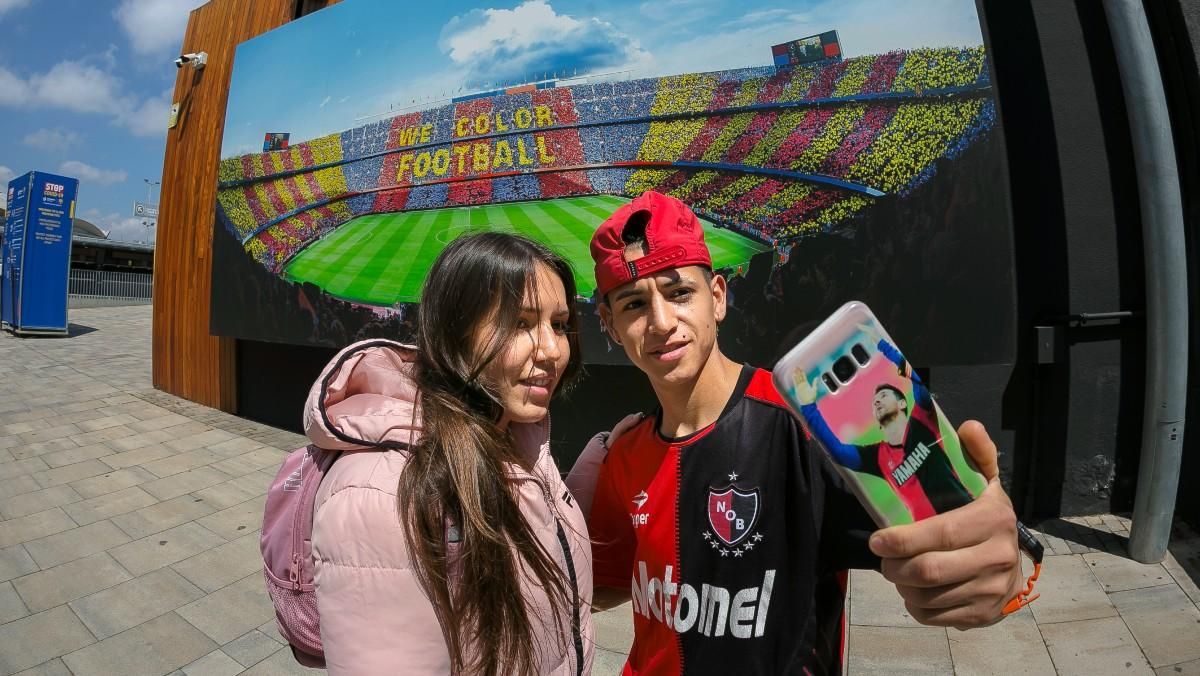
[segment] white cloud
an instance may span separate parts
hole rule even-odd
[[[60,164],[59,169],[64,175],[77,178],[83,183],[105,186],[124,182],[128,176],[127,172],[123,170],[109,170],[97,168],[77,160],[68,160]]]
[[[126,127],[133,134],[139,136],[158,136],[165,135],[171,102],[172,89],[167,89],[157,97],[148,98],[132,108],[122,111],[117,120],[121,125]]]
[[[6,187],[9,181],[16,177],[15,171],[6,166],[0,165],[0,188]]]
[[[323,108],[332,100],[331,96],[327,95],[321,102],[318,107]]]
[[[30,85],[36,100],[44,105],[78,112],[93,113],[113,113],[119,110],[122,104],[122,84],[119,78],[94,66],[76,61],[61,61],[43,75],[36,75],[30,79]]]
[[[466,68],[469,84],[518,80],[545,73],[578,71],[582,73],[617,67],[641,60],[645,53],[636,41],[609,23],[593,17],[578,19],[558,12],[545,0],[527,0],[513,9],[478,9],[452,19],[443,27],[439,45],[453,63]]]
[[[50,152],[63,152],[80,141],[80,136],[75,132],[67,130],[42,128],[26,135],[23,139],[23,144]]]
[[[0,105],[22,105],[29,101],[31,94],[29,86],[21,77],[0,66]]]
[[[135,52],[144,55],[160,53],[169,49],[177,49],[181,44],[186,27],[189,13],[208,0],[122,0],[120,4],[113,12],[113,16],[129,40]]]
[[[28,6],[33,0],[0,0],[0,17],[9,12]]]
[[[47,73],[33,74],[27,80],[0,66],[0,106],[54,108],[79,113],[108,115],[114,124],[125,128],[137,136],[165,136],[166,120],[170,104],[171,91],[167,90],[158,96],[144,99],[127,92],[124,81],[109,71],[83,62],[67,60],[55,64]]]
[[[154,242],[155,236],[155,228],[148,228],[143,225],[143,219],[133,217],[114,212],[105,214],[98,209],[93,208],[81,212],[81,217],[93,223],[109,234],[109,239],[122,241],[145,242]]]

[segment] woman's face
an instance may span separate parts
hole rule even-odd
[[[483,372],[482,376],[498,397],[503,410],[499,426],[504,429],[510,422],[527,423],[539,422],[548,414],[550,400],[568,363],[571,349],[567,337],[569,308],[564,285],[556,272],[541,262],[536,268],[537,287],[527,293],[518,316],[517,329],[508,343]],[[476,349],[486,349],[491,326],[476,332]]]

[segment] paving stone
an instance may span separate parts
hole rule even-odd
[[[961,632],[950,629],[947,633],[956,676],[968,676],[976,674],[983,676],[997,673],[999,665],[1003,665],[1003,673],[1008,674],[1052,675],[1056,673],[1048,651],[1043,641],[1032,612],[1026,607],[993,626]]]
[[[242,666],[249,667],[267,658],[279,649],[279,644],[264,634],[255,629],[221,647],[223,652],[234,659]]]
[[[93,498],[158,479],[154,475],[140,467],[135,466],[117,470],[111,470],[104,474],[75,482],[70,485],[82,496],[86,498]]]
[[[62,659],[75,676],[110,676],[115,673],[124,676],[159,676],[191,663],[216,648],[215,644],[175,613],[169,613],[134,628],[67,655]]]
[[[98,460],[93,459],[36,473],[34,475],[35,480],[44,487],[48,487],[65,484],[113,471],[108,466]]]
[[[61,508],[56,508],[18,518],[0,522],[0,548],[33,540],[64,531],[75,528],[76,525]]]
[[[130,572],[135,575],[140,575],[178,562],[224,543],[223,538],[194,523],[186,523],[174,528],[113,548],[110,552],[115,559]]]
[[[120,469],[137,465],[141,465],[171,456],[174,452],[159,444],[151,443],[141,447],[102,457],[99,459],[114,469]]]
[[[200,467],[143,484],[143,489],[161,500],[167,500],[229,480],[230,476],[210,467]]]
[[[0,516],[7,519],[25,516],[79,501],[83,498],[69,486],[58,486],[39,490],[0,500]]]
[[[64,506],[63,510],[78,524],[85,525],[115,516],[121,515],[157,503],[157,499],[135,486]]]
[[[41,486],[33,479],[32,475],[24,475],[6,479],[0,481],[0,500],[6,499],[41,489]]]
[[[1200,610],[1174,583],[1160,586],[1114,593],[1109,596],[1125,623],[1134,636],[1151,665],[1157,667],[1200,659]]]
[[[898,627],[918,627],[923,626],[911,617],[905,608],[903,601],[893,584],[889,582],[877,571],[851,570],[850,623],[865,626]]]
[[[0,674],[10,674],[39,665],[61,655],[94,643],[95,639],[66,606],[57,607],[0,626]]]
[[[277,468],[281,465],[287,454],[277,449],[270,447],[263,447],[213,464],[215,468],[235,476],[246,474],[259,470],[270,468]]]
[[[18,578],[13,581],[14,586],[32,612],[39,612],[111,587],[131,579],[131,575],[120,566],[107,553],[101,552],[96,554]]]
[[[190,493],[194,497],[203,499],[208,504],[219,510],[234,506],[265,494],[270,484],[255,472],[245,476]]]
[[[1175,581],[1194,603],[1200,605],[1200,585],[1198,581],[1200,577],[1200,566],[1197,566],[1198,570],[1195,578],[1190,574],[1172,553],[1168,553],[1162,564]]]
[[[107,429],[139,421],[126,413],[93,419],[75,423],[84,432],[89,432]]]
[[[203,596],[204,592],[189,582],[173,570],[168,567],[156,570],[107,589],[72,602],[70,606],[81,620],[97,638],[102,639],[112,636],[185,605]]]
[[[263,563],[260,545],[260,532],[255,530],[242,537],[177,563],[171,567],[205,592],[213,592],[262,569]]]
[[[42,569],[49,568],[103,551],[130,541],[130,537],[109,521],[105,520],[24,543],[26,549]]]
[[[1042,598],[1030,605],[1039,624],[1101,618],[1114,616],[1118,613],[1092,574],[1091,569],[1080,556],[1073,555],[1045,556],[1038,588]]]
[[[255,573],[181,608],[177,612],[194,626],[198,628],[219,644],[225,644],[257,627],[274,615],[274,608],[267,593],[261,574]]]
[[[233,457],[261,448],[263,444],[255,440],[240,436],[209,446],[208,449],[225,458]]]
[[[150,432],[141,432],[132,436],[110,441],[105,443],[117,451],[122,452],[139,449],[147,446],[160,444],[175,437],[168,430],[158,430]]]
[[[216,429],[210,429],[202,432],[174,439],[165,443],[166,447],[182,452],[200,449],[232,439],[235,435],[227,431]]]
[[[16,676],[73,676],[61,659],[57,658],[27,670],[19,672]]]
[[[70,449],[78,448],[77,444],[69,438],[63,438],[44,442],[39,442],[32,444],[26,444],[13,449],[14,458],[19,459],[33,457],[39,457]]]
[[[96,459],[113,453],[112,448],[103,443],[96,443],[85,446],[77,446],[45,454],[40,457],[52,468],[67,466],[88,460]]]
[[[1145,565],[1126,558],[1105,553],[1096,553],[1083,556],[1098,581],[1107,592],[1123,591],[1172,583],[1172,578],[1160,564]]]
[[[848,673],[858,675],[924,675],[934,673],[952,673],[953,667],[945,629],[928,627],[872,627],[851,625],[849,629],[849,640]]]
[[[594,651],[593,673],[598,674],[619,674],[623,672],[624,665],[627,660],[627,654],[622,652],[616,652],[598,647]]]
[[[0,583],[0,625],[22,618],[30,614],[30,610],[26,606],[15,590],[11,582]]]
[[[179,672],[185,676],[233,676],[242,672],[245,668],[232,658],[220,650],[216,650],[186,666]]]
[[[205,449],[198,449],[179,453],[143,465],[144,469],[160,478],[178,474],[185,471],[210,464],[221,460],[221,456]]]
[[[1039,623],[1040,629],[1056,668],[1061,674],[1130,674],[1137,675],[1152,674],[1151,668],[1126,625],[1119,617],[1105,618],[1046,624]]]
[[[192,422],[189,418],[175,413],[146,420],[130,423],[130,427],[139,432],[146,432],[160,430],[171,427]]]
[[[1162,667],[1155,670],[1156,676],[1200,676],[1200,660],[1190,662]]]
[[[6,581],[38,570],[38,566],[28,554],[23,545],[18,544],[0,550],[0,581]]]
[[[258,631],[262,633],[282,645],[287,645],[287,641],[280,635],[277,623],[277,619],[273,618],[258,627]]]
[[[49,469],[49,466],[41,459],[37,457],[32,457],[18,460],[0,465],[0,480],[10,479],[14,477],[25,475],[31,475],[35,473]]]
[[[197,520],[204,527],[230,540],[260,528],[262,524],[266,498],[265,494],[248,501],[215,513]]]
[[[291,653],[290,648],[284,647],[270,657],[247,670],[242,672],[242,676],[313,676],[314,670],[302,666],[297,663]],[[603,673],[597,670],[593,673]]]
[[[627,602],[605,611],[593,613],[592,618],[595,631],[595,640],[597,647],[621,653],[622,655],[627,654],[633,643],[633,629],[631,604]]]
[[[96,431],[81,433],[70,438],[80,445],[87,445],[99,442],[108,442],[134,435],[138,432],[125,425],[121,425]]]
[[[40,426],[36,430],[18,434],[19,438],[26,443],[34,443],[78,435],[83,432],[75,425],[70,423],[48,427]]]
[[[133,538],[137,539],[169,529],[212,513],[215,509],[200,499],[187,494],[174,499],[157,503],[113,518],[114,523]]]

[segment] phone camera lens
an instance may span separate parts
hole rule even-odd
[[[869,355],[866,349],[861,344],[857,343],[852,347],[851,352],[859,366],[866,366],[869,361]]]
[[[832,370],[838,381],[844,384],[848,382],[853,376],[857,369],[857,367],[851,359],[847,356],[843,356],[834,362]]]
[[[834,378],[827,372],[822,375],[822,380],[826,386],[830,393],[836,392],[840,386]]]

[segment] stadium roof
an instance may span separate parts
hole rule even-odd
[[[116,240],[110,240],[105,232],[95,224],[85,219],[75,218],[73,222],[72,239],[73,243],[109,249],[131,251],[139,251],[153,253],[155,249],[154,244],[148,244]],[[0,224],[2,224],[6,211],[0,207]],[[0,239],[3,234],[3,228],[0,226]]]

